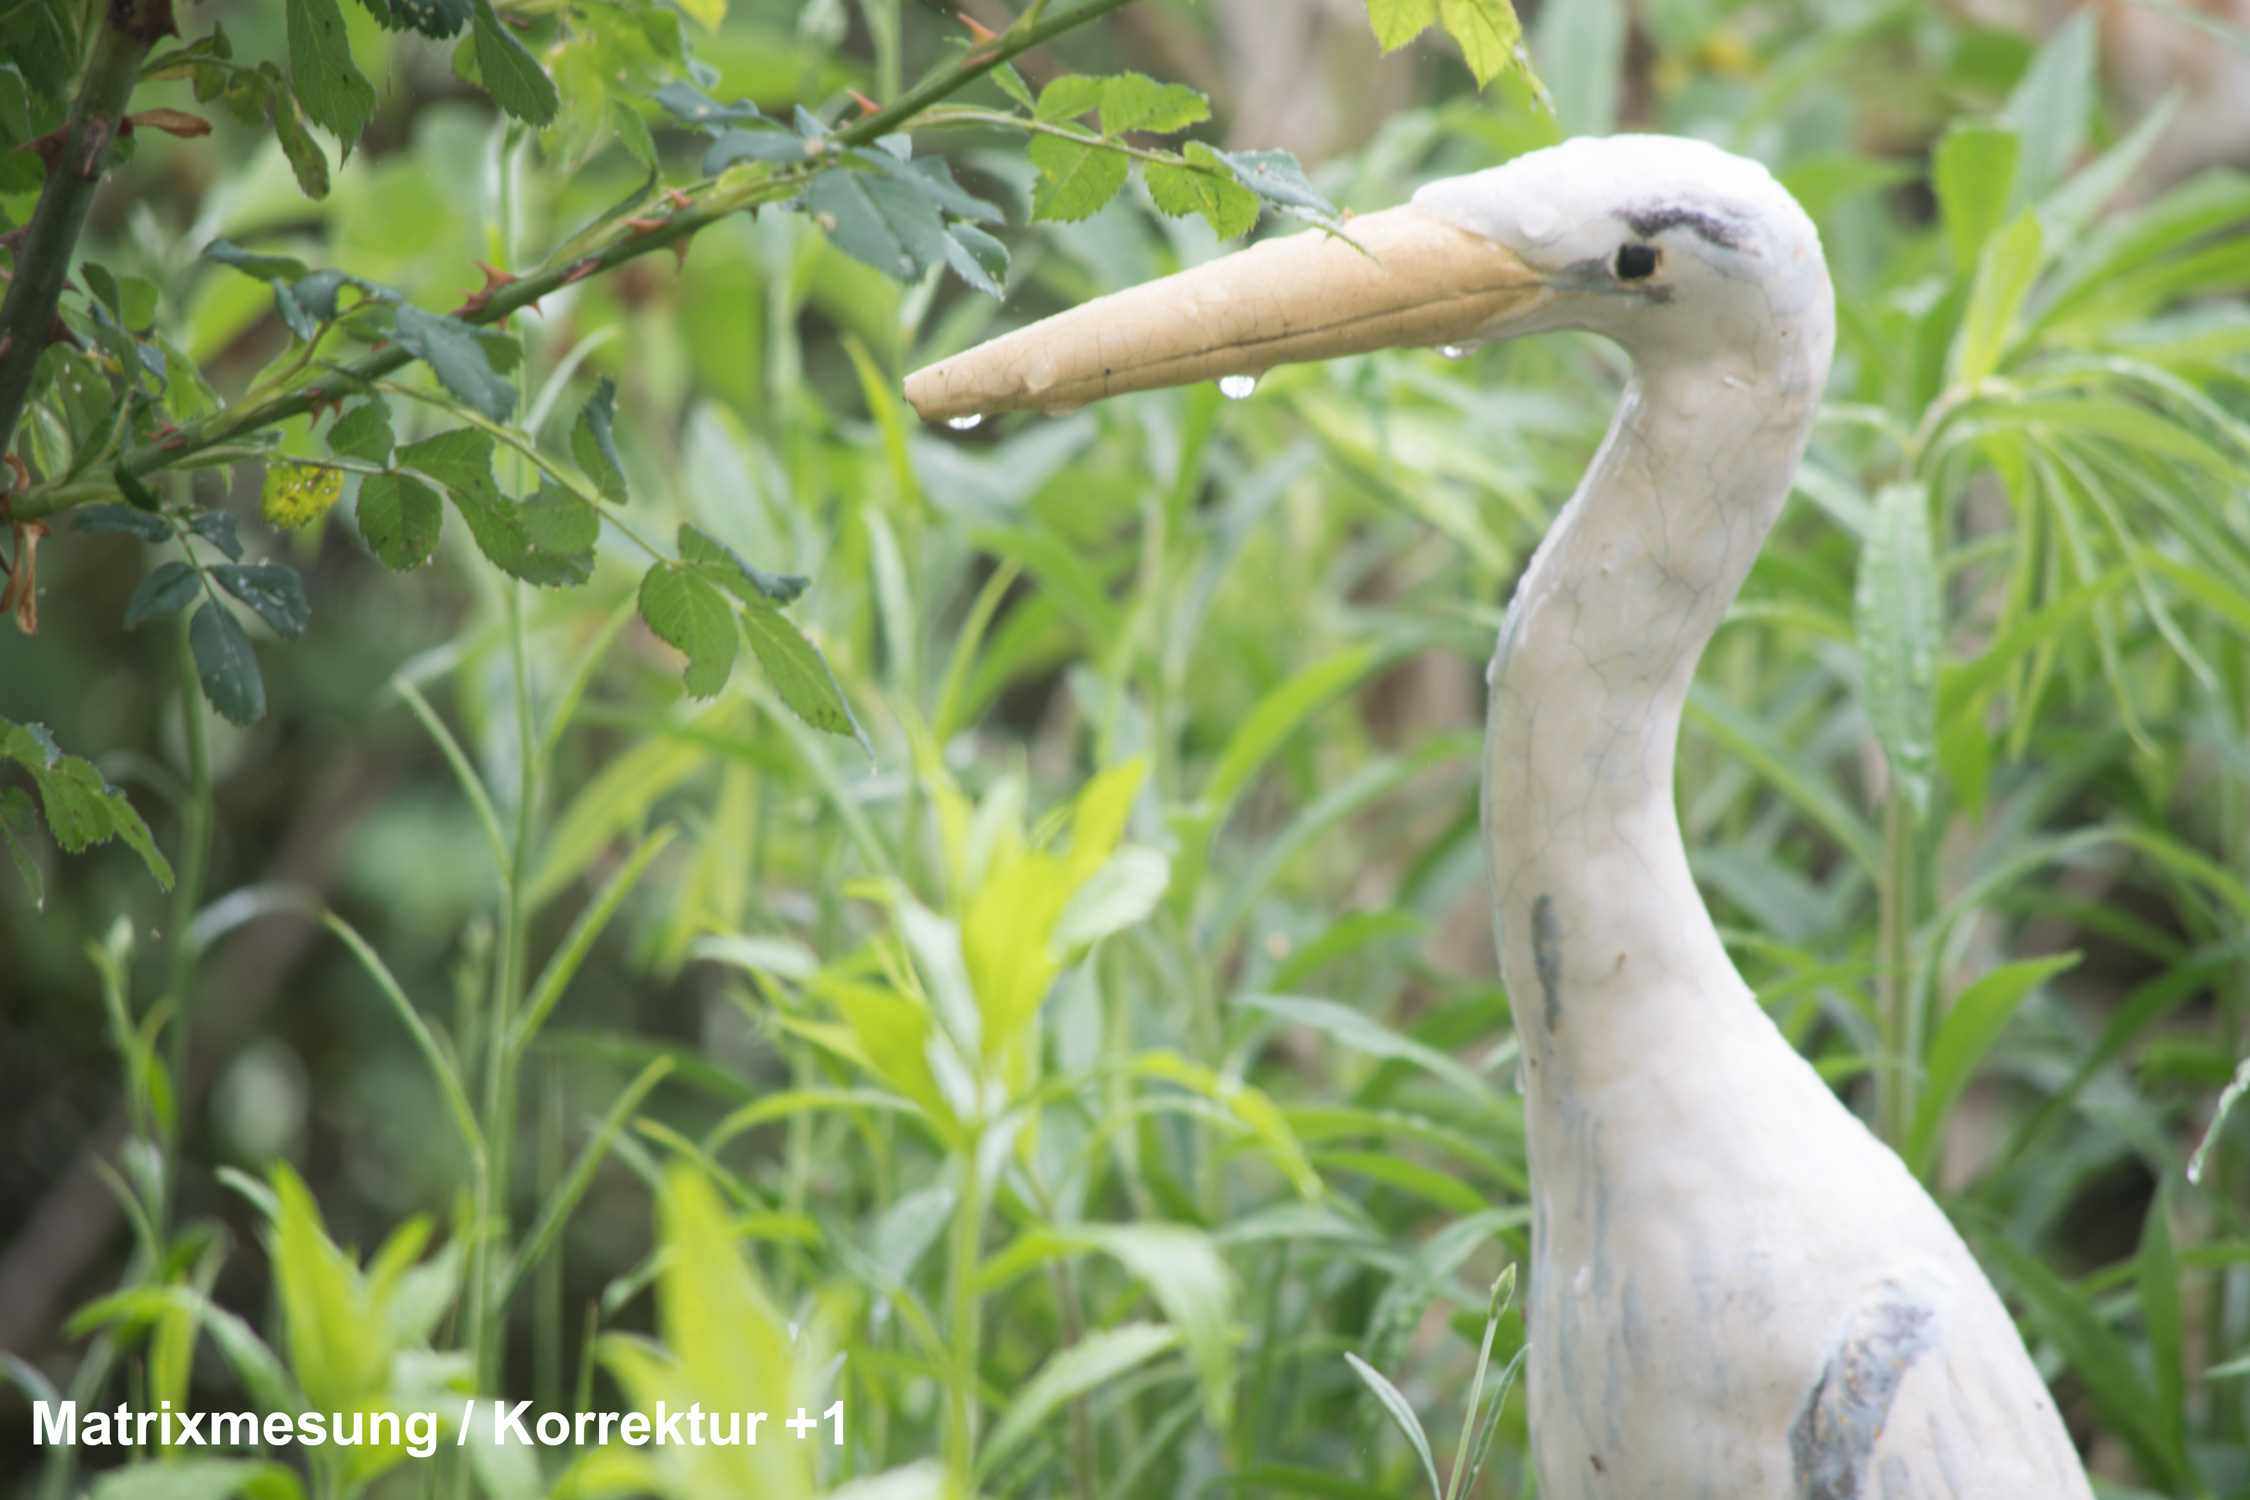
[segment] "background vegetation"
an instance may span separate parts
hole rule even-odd
[[[1495,4],[1094,1],[1060,13],[815,0],[202,4],[122,63],[98,11],[32,0],[0,12],[0,135],[37,146],[87,77],[120,67],[138,125],[67,258],[62,342],[27,364],[7,545],[18,630],[0,642],[0,811],[19,878],[0,876],[0,1287],[0,1470],[21,1494],[799,1494],[889,1477],[879,1493],[1108,1496],[1529,1494],[1515,1316],[1490,1289],[1528,1234],[1512,1042],[1491,956],[1475,811],[1481,668],[1515,575],[1598,441],[1623,371],[1610,347],[1562,337],[1451,360],[1415,351],[1275,372],[1242,402],[1205,388],[930,432],[896,398],[901,373],[1021,320],[1217,253],[1218,236],[1400,202],[1419,182],[1618,125],[1704,134],[1769,162],[1821,223],[1844,314],[1838,370],[1799,492],[1701,674],[1681,755],[1680,811],[1707,899],[1772,1015],[1935,1188],[2008,1294],[2107,1493],[2217,1497],[2250,1488],[2250,1126],[2223,1128],[2187,1172],[2250,1021],[2249,193],[2192,70],[2151,93],[2133,39],[2155,14],[2225,69],[2250,39],[2167,5],[2036,20],[1917,3],[1559,0],[1525,10],[1540,92]],[[29,1395],[214,1408],[431,1409],[498,1392],[556,1407],[847,1408],[845,1443],[676,1452],[323,1449],[310,1469],[152,1453],[101,1477],[30,1446]],[[0,212],[25,225],[56,152],[0,156]],[[37,235],[12,237],[11,303],[36,276]]]

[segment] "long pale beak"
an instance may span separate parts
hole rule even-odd
[[[924,419],[964,418],[1026,408],[1052,412],[1070,410],[1107,396],[1234,376],[1258,376],[1274,366],[1395,347],[1463,345],[1489,336],[1548,296],[1540,276],[1507,247],[1408,205],[1356,218],[1347,226],[1353,244],[1326,234],[1302,234],[1268,242],[1181,273],[1084,304],[916,372],[905,382],[906,397]]]

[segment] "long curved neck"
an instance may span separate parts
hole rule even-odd
[[[1808,435],[1826,365],[1826,348],[1799,349],[1778,360],[1771,346],[1739,356],[1717,353],[1643,355],[1597,458],[1518,585],[1492,666],[1484,815],[1503,966],[1533,1087],[1596,1087],[1650,1056],[1651,1043],[1747,999],[1691,879],[1673,804],[1673,770],[1681,714],[1695,666],[1779,514]]]

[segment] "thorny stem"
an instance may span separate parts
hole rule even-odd
[[[592,232],[609,237],[594,247],[582,237],[563,246],[542,266],[499,287],[481,304],[458,313],[462,322],[490,326],[566,286],[684,241],[736,212],[795,196],[814,167],[791,167],[745,182],[722,177],[693,189],[702,195],[655,224],[615,221]],[[294,389],[205,417],[124,452],[118,463],[138,478],[178,464],[225,441],[331,405],[412,362],[413,355],[391,343]],[[1129,4],[1132,0],[1088,0],[1048,19],[1036,2],[1007,31],[911,88],[890,105],[825,138],[828,148],[864,146],[916,120],[924,111],[1017,56]],[[112,494],[106,478],[84,478],[29,491],[12,506],[15,519],[35,520]],[[113,0],[117,4],[163,4],[166,0]]]
[[[169,0],[111,0],[79,90],[55,150],[45,153],[48,174],[25,238],[16,255],[14,275],[0,309],[0,452],[10,447],[30,390],[35,368],[54,324],[73,254],[112,151],[145,55],[159,36],[176,34]]]

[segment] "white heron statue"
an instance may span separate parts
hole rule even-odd
[[[1629,352],[1635,370],[1603,445],[1516,589],[1491,666],[1483,819],[1503,970],[1522,1047],[1534,1216],[1528,1403],[1539,1494],[1566,1500],[2091,1500],[2080,1460],[2007,1312],[1954,1228],[1901,1162],[1854,1117],[1769,1020],[1732,964],[1692,881],[1675,812],[1672,774],[1682,707],[1696,664],[1785,502],[1821,397],[1834,343],[1834,300],[1814,224],[1761,166],[1697,141],[1629,136],[1575,141],[1419,190],[1410,205],[1352,220],[1354,246],[1321,234],[1285,238],[1074,309],[913,374],[906,394],[925,419],[1074,408],[1097,398],[1386,347],[1459,346],[1562,328],[1604,334]]]

